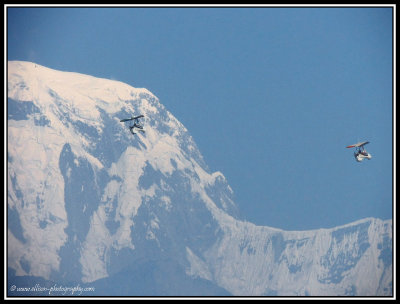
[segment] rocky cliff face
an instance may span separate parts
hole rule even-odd
[[[95,294],[121,295],[392,295],[392,221],[365,219],[340,228],[293,232],[258,226],[239,220],[237,208],[233,200],[233,192],[222,173],[210,171],[186,128],[146,89],[137,89],[123,83],[79,74],[56,71],[32,63],[15,61],[8,63],[8,246],[9,287],[13,282],[72,283],[97,286]],[[138,114],[144,114],[146,133],[134,135],[118,120]]]

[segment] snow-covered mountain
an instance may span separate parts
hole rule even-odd
[[[14,287],[57,286],[92,286],[96,290],[82,295],[237,295],[252,296],[269,295],[288,296],[301,295],[324,296],[353,295],[363,296],[392,295],[392,222],[371,218],[334,228],[309,231],[288,231],[258,226],[238,219],[238,211],[233,199],[233,192],[222,173],[210,171],[188,130],[148,90],[135,88],[123,83],[75,73],[57,71],[29,62],[9,61],[8,69],[8,295],[18,294]],[[144,113],[146,133],[133,136],[120,119]],[[49,290],[38,288],[29,292],[20,290],[20,295],[47,295]]]

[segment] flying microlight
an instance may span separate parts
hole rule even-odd
[[[365,158],[369,160],[372,158],[372,155],[365,150],[364,145],[368,144],[370,142],[366,141],[365,142],[361,142],[345,147],[348,148],[356,148],[356,151],[354,152],[354,156],[356,160],[356,161],[360,162],[364,160]]]
[[[138,116],[134,116],[130,118],[125,119],[121,119],[120,122],[124,122],[131,121],[134,123],[129,126],[130,132],[134,135],[138,133],[135,133],[135,131],[140,132],[145,132],[143,125],[139,122],[139,119],[144,117],[144,115],[140,115]]]

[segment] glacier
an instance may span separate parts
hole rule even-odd
[[[30,292],[14,290],[11,286],[51,286],[55,284],[93,286],[95,291],[84,295],[135,296],[392,296],[393,273],[392,264],[392,220],[369,218],[335,228],[304,231],[288,231],[257,225],[241,220],[232,190],[223,174],[209,169],[189,132],[160,102],[150,91],[113,80],[103,79],[77,73],[58,71],[31,62],[8,61],[7,94],[7,238],[8,296],[49,295],[45,287],[43,293],[34,288]],[[118,120],[136,114],[145,114],[146,133],[133,136]]]

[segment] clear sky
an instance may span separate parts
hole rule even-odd
[[[392,7],[368,8],[359,7],[281,8],[225,8],[74,8],[8,7],[7,12],[7,59],[31,61],[55,69],[82,73],[122,81],[136,87],[145,87],[155,94],[171,113],[187,127],[212,171],[222,171],[233,190],[243,218],[256,224],[291,230],[303,230],[334,227],[367,217],[392,218],[392,151],[393,143],[392,62]],[[366,148],[374,157],[361,163],[355,161],[352,150],[345,147],[358,141],[370,141]]]

